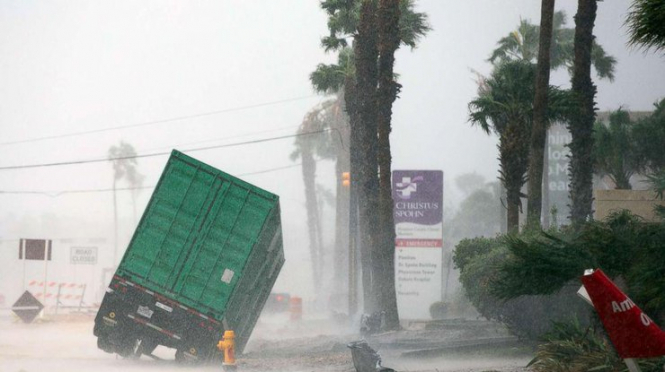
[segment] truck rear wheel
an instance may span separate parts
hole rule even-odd
[[[129,342],[121,344],[116,344],[116,348],[115,352],[119,355],[124,358],[131,358],[135,357],[135,353],[136,341],[132,342],[128,340]]]
[[[109,342],[108,338],[105,336],[100,335],[97,340],[97,344],[98,348],[108,353],[113,353],[114,351],[113,345]]]

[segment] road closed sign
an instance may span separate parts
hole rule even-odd
[[[97,263],[98,251],[98,247],[86,246],[72,246],[70,252],[70,264],[89,264],[93,265]]]

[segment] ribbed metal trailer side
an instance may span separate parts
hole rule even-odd
[[[162,301],[119,293],[112,288],[106,296],[96,320],[95,333],[111,339],[141,339],[142,332],[159,328],[171,333],[177,328],[186,333],[188,328],[172,323],[176,313],[167,309],[185,308],[204,317],[208,317],[220,326],[211,325],[204,327],[211,334],[232,328],[237,334],[237,349],[241,352],[249,337],[264,304],[284,262],[279,201],[277,196],[236,178],[174,150],[115,275],[117,289],[127,289],[119,284],[124,281],[136,288],[154,292]],[[177,336],[184,340],[179,342],[144,332],[149,344],[161,343],[184,351],[193,341],[184,342],[188,335]],[[118,311],[123,307],[122,327],[112,326],[107,313]],[[119,337],[109,336],[115,329],[132,335]],[[154,324],[150,322],[155,311],[163,324]],[[178,316],[179,322],[188,321],[186,317]],[[135,298],[143,298],[141,303],[136,302]],[[130,327],[124,323],[131,318]],[[163,318],[164,312],[173,314]],[[114,349],[107,344],[105,350]],[[111,310],[105,303],[113,305]],[[215,338],[211,335],[202,338]]]

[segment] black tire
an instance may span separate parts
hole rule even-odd
[[[120,345],[116,344],[115,352],[119,355],[124,358],[132,358],[135,356],[134,347],[134,343],[129,342],[131,343],[122,344]]]
[[[98,348],[108,353],[114,353],[114,348],[106,336],[104,336],[100,335],[97,340],[97,344]]]
[[[181,349],[177,349],[175,355],[175,359],[177,363],[182,363],[182,364],[186,363],[186,361],[184,355],[184,351]]]

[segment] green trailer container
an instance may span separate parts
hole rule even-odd
[[[129,245],[108,288],[95,321],[94,333],[98,338],[98,346],[105,351],[126,356],[138,356],[151,353],[158,344],[176,349],[176,359],[210,360],[218,355],[215,347],[225,330],[233,330],[236,335],[236,351],[242,353],[284,261],[279,200],[277,196],[174,150],[165,168]]]

